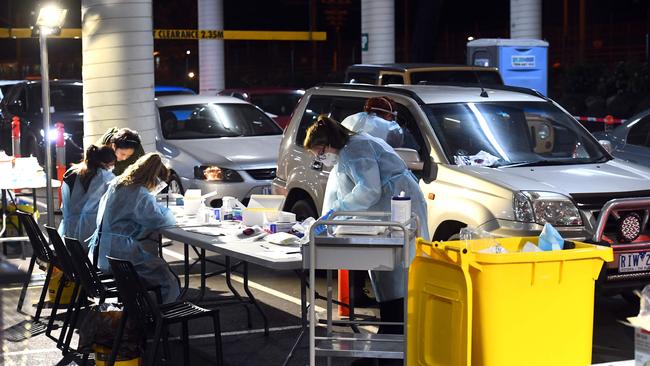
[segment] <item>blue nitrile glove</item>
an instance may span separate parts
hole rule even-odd
[[[319,235],[326,231],[326,226],[324,225],[319,225],[314,229],[314,233],[317,235]],[[318,220],[326,220],[330,218],[334,211],[335,210],[331,209],[319,218]]]
[[[538,245],[540,249],[545,251],[558,250],[562,250],[564,245],[564,240],[556,229],[550,224],[546,223],[539,237]]]

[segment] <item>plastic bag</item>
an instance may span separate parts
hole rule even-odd
[[[562,250],[564,246],[564,240],[557,230],[550,224],[546,223],[539,237],[538,245],[540,249],[545,251],[558,250]]]
[[[110,349],[113,345],[114,337],[117,333],[118,328],[123,314],[121,305],[108,303],[94,306],[86,315],[79,329],[79,341],[78,350],[83,353],[90,353],[94,352],[95,346],[102,346]],[[136,323],[134,318],[129,318],[124,329],[122,339],[118,353],[118,359],[131,359],[139,357],[142,353],[141,346],[143,335],[142,331]]]
[[[480,228],[466,227],[461,229],[459,235],[461,241],[464,241],[466,248],[476,252],[497,254],[508,253],[508,251],[496,241],[495,237],[490,233]]]

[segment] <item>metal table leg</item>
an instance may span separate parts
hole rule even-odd
[[[263,319],[264,326],[265,332],[265,336],[269,336],[269,330],[268,319],[266,315],[256,299],[255,298],[249,288],[248,283],[248,262],[243,262],[244,269],[243,273],[244,279],[244,289],[251,302],[257,309],[261,315]]]
[[[250,311],[249,307],[245,303],[245,302],[239,293],[235,288],[232,283],[231,276],[232,270],[231,259],[229,256],[225,256],[226,283],[228,288],[238,301],[242,302],[247,314],[248,328],[252,330],[252,320]],[[244,279],[247,284],[247,271],[244,275]],[[246,283],[245,288],[248,287]]]
[[[297,338],[284,361],[283,366],[287,366],[291,360],[297,347],[298,347],[301,342],[307,328],[307,302],[306,298],[307,296],[306,291],[307,283],[306,279],[307,273],[303,270],[301,271],[296,271],[296,274],[300,277],[301,291],[301,328]]]

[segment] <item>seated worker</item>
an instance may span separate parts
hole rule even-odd
[[[64,175],[61,193],[63,218],[59,226],[58,231],[61,235],[76,238],[81,242],[85,241],[95,232],[99,202],[103,194],[107,191],[109,182],[115,178],[112,170],[116,160],[113,149],[107,146],[98,147],[92,144],[85,152],[83,161],[72,166]]]
[[[141,144],[141,140],[137,132],[128,128],[122,128],[112,127],[98,140],[98,145],[103,145],[112,147],[115,152],[117,160],[113,173],[117,176],[121,175],[127,167],[133,164],[139,158],[145,154]]]
[[[410,171],[404,162],[391,147],[382,140],[365,134],[356,134],[329,117],[322,115],[308,129],[303,144],[304,148],[308,150],[324,165],[331,168],[323,201],[323,212],[333,211],[369,211],[390,212],[392,196],[404,191],[411,199],[412,212],[419,217],[420,226],[420,236],[428,240],[427,217],[427,207],[416,177]],[[379,306],[381,322],[403,322],[403,303],[405,294],[403,270],[399,265],[392,271],[370,271],[370,277]],[[402,326],[380,325],[378,333],[402,333]],[[415,256],[415,246],[411,244],[410,260]]]
[[[155,193],[165,186],[164,182],[168,179],[169,173],[158,154],[150,153],[143,156],[127,168],[124,173],[111,182],[108,190],[101,200],[98,213],[97,229],[91,240],[90,248],[93,256],[97,255],[98,268],[104,272],[109,273],[110,269],[106,256],[128,260],[133,263],[135,269],[148,286],[160,286],[163,303],[174,302],[180,294],[179,281],[167,263],[153,252],[147,251],[145,247],[148,235],[152,232],[163,227],[175,225],[176,221],[170,210],[156,202]]]
[[[401,146],[403,141],[403,130],[395,120],[397,113],[392,98],[385,97],[373,97],[368,99],[364,106],[364,111],[349,116],[340,123],[349,130],[353,132],[363,132],[386,141],[391,147],[396,148]]]

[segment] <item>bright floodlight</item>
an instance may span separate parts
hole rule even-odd
[[[61,9],[58,5],[54,4],[50,4],[45,6],[40,9],[36,23],[37,26],[51,29],[56,28],[60,28],[62,27],[67,13],[67,9]]]
[[[189,78],[192,79],[195,77],[195,73],[193,72],[189,72],[188,75]]]

